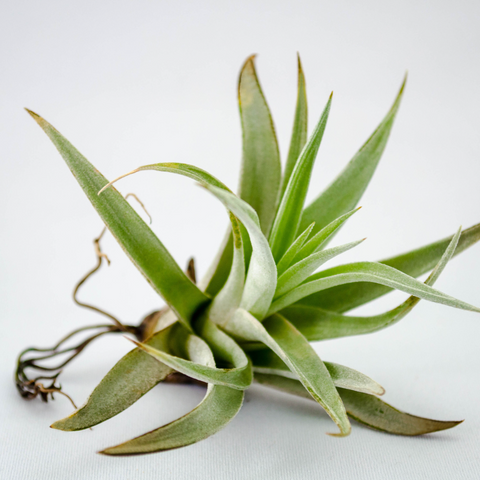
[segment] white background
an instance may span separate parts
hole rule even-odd
[[[17,395],[12,380],[16,353],[28,345],[46,346],[78,326],[99,321],[98,316],[74,306],[70,296],[73,285],[95,262],[91,243],[102,225],[53,146],[22,108],[27,107],[47,118],[110,179],[145,163],[176,161],[198,164],[235,189],[240,162],[241,137],[236,100],[237,75],[244,58],[258,52],[257,69],[273,113],[283,158],[287,151],[296,95],[296,51],[301,53],[307,80],[311,127],[317,119],[331,90],[335,91],[332,112],[312,180],[311,198],[328,184],[372,132],[392,103],[406,69],[410,70],[407,90],[387,149],[359,211],[337,237],[336,244],[368,236],[368,240],[341,259],[379,259],[434,241],[480,221],[479,61],[480,3],[472,1],[331,2],[311,1],[44,1],[3,2],[0,13],[0,142],[1,248],[0,477],[7,479],[233,479],[262,478],[471,479],[480,477],[479,418],[480,318],[475,314],[423,302],[402,323],[375,335],[325,342],[316,346],[322,358],[346,364],[372,376],[387,389],[386,400],[408,412],[440,419],[467,419],[459,428],[421,438],[402,438],[375,432],[355,424],[350,438],[336,439],[324,434],[336,428],[316,404],[254,386],[247,393],[243,410],[223,432],[188,448],[143,457],[107,458],[94,453],[173,420],[195,406],[203,396],[199,388],[160,385],[125,413],[90,431],[69,434],[48,429],[50,423],[72,412],[67,400],[59,397],[54,403],[25,402]],[[223,208],[188,179],[145,172],[118,184],[122,192],[136,191],[155,218],[152,227],[182,266],[194,254],[201,274],[206,270],[228,223]],[[114,263],[82,291],[82,298],[103,306],[131,324],[162,303],[109,236],[103,246]],[[62,386],[79,404],[130,345],[120,337],[99,341],[63,374]],[[436,285],[439,289],[479,306],[480,245],[454,259]],[[406,297],[395,293],[359,311],[379,312]]]

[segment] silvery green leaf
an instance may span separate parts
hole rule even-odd
[[[252,372],[250,363],[247,357],[239,347],[230,354],[240,361],[232,368],[219,368],[197,363],[182,357],[192,356],[188,352],[199,350],[203,350],[205,341],[199,337],[191,334],[181,324],[177,323],[173,325],[171,333],[169,337],[169,347],[168,351],[163,351],[144,343],[140,343],[132,340],[137,346],[157,360],[173,369],[190,377],[204,382],[218,385],[222,385],[241,390],[248,388],[252,380]],[[233,347],[234,341],[230,339],[229,347]],[[211,337],[208,342],[211,343],[213,337]],[[174,354],[168,353],[173,350]],[[217,328],[212,323],[212,327]],[[199,332],[202,336],[204,332]],[[225,337],[227,335],[219,333]]]
[[[216,433],[232,420],[241,408],[244,392],[223,386],[209,384],[206,395],[202,402],[193,410],[183,417],[155,430],[114,447],[108,448],[99,453],[109,455],[131,455],[158,452],[190,445],[206,438]],[[215,368],[215,363],[212,353],[204,342],[200,341],[188,344],[188,356],[195,364],[201,364],[207,368]]]
[[[344,388],[371,394],[376,395],[383,395],[385,391],[383,387],[369,377],[351,368],[330,362],[324,362],[325,365],[336,387]],[[298,380],[298,376],[288,368],[286,364],[271,350],[264,349],[250,352],[250,357],[253,363],[254,379],[260,373],[274,375],[278,375],[293,379]]]
[[[278,278],[276,290],[274,299],[280,297],[299,285],[322,265],[331,259],[353,248],[363,242],[365,239],[342,245],[318,252],[314,253],[290,267]]]
[[[301,249],[293,259],[292,263],[297,263],[310,255],[321,250],[330,240],[343,223],[362,207],[358,207],[357,209],[350,211],[336,219],[314,235]]]
[[[373,175],[387,143],[393,123],[401,101],[406,81],[405,77],[399,92],[390,110],[375,131],[330,186],[305,209],[302,215],[300,226],[301,231],[314,221],[316,222],[314,232],[318,231],[343,214],[355,208],[367,187]]]
[[[270,315],[313,293],[340,285],[356,282],[367,282],[378,283],[410,294],[423,299],[457,308],[471,311],[480,312],[480,309],[467,303],[445,294],[393,268],[383,264],[372,262],[359,262],[339,266],[314,274],[305,282],[273,302],[268,314]]]
[[[230,312],[237,308],[240,304],[243,292],[245,272],[244,255],[242,237],[240,227],[235,216],[230,213],[230,218],[234,243],[233,256],[233,261],[229,276],[226,283],[222,289],[214,299],[210,307],[210,318],[215,322],[225,321]],[[126,174],[119,177],[111,182],[102,189],[101,193],[117,181],[130,175],[143,171],[157,171],[177,174],[188,177],[198,182],[205,187],[212,186],[226,191],[230,191],[225,185],[210,174],[202,169],[189,164],[177,163],[159,163],[140,167]]]
[[[67,417],[54,423],[51,428],[67,431],[75,431],[89,428],[107,420],[127,409],[158,383],[166,378],[173,370],[169,367],[159,362],[141,350],[137,348],[124,355],[108,373],[94,390],[84,405]],[[168,351],[168,340],[172,327],[170,326],[151,337],[146,343],[153,347]]]
[[[273,255],[276,261],[279,261],[291,244],[297,235],[300,219],[310,180],[312,170],[324,133],[330,109],[332,96],[331,95],[317,125],[313,133],[304,148],[295,166],[291,175],[277,212],[269,239]],[[308,224],[300,229],[304,231]]]
[[[276,211],[281,179],[281,166],[277,141],[272,117],[257,77],[254,64],[254,55],[246,60],[240,74],[238,89],[238,98],[240,110],[243,136],[243,151],[240,182],[238,196],[252,206],[258,215],[262,231],[266,234],[269,232]]]
[[[205,187],[218,198],[242,223],[248,232],[253,250],[250,261],[241,304],[241,307],[253,314],[257,318],[262,319],[269,307],[275,291],[277,276],[276,265],[267,241],[260,229],[258,218],[254,210],[245,202],[234,195],[224,190],[211,186]]]
[[[208,303],[209,299],[184,273],[164,246],[151,230],[119,192],[112,188],[99,197],[97,193],[108,183],[104,176],[79,153],[57,130],[41,117],[29,110],[30,114],[45,132],[54,144],[62,156],[90,201],[115,238],[132,261],[149,282],[175,312],[180,320],[188,327],[193,314],[201,307]],[[135,231],[135,235],[130,234]]]
[[[415,296],[411,296],[399,306],[382,314],[364,317],[358,316],[349,316],[324,310],[306,305],[296,304],[282,310],[282,314],[310,341],[314,341],[371,333],[393,325],[406,316],[421,299]],[[455,252],[461,232],[460,228],[451,241],[439,262],[425,282],[426,285],[433,285]]]
[[[297,100],[293,128],[289,151],[285,168],[284,176],[282,180],[281,197],[283,196],[292,173],[303,149],[307,141],[308,129],[308,111],[306,91],[305,78],[301,63],[300,57],[297,53],[298,63],[298,81]]]
[[[393,289],[379,284],[361,282],[339,286],[313,294],[300,300],[300,304],[315,306],[329,311],[344,312],[369,302],[391,291]],[[433,269],[440,259],[454,236],[451,236],[412,251],[384,260],[380,262],[403,272],[413,277],[417,277]],[[480,223],[462,231],[454,256],[462,252],[480,240]]]
[[[397,409],[375,396],[347,389],[339,388],[338,391],[344,404],[349,417],[373,429],[393,434],[411,436],[415,436],[445,430],[456,426],[463,421],[445,421],[433,420],[408,414]],[[297,380],[275,375],[261,374],[255,374],[255,381],[263,385],[311,400],[312,398],[301,383]]]
[[[277,274],[279,278],[292,264],[294,258],[303,246],[307,239],[310,233],[313,228],[314,224],[313,222],[305,231],[300,234],[297,238],[291,245],[278,263],[277,266]]]
[[[230,321],[225,327],[227,331],[246,340],[263,343],[277,354],[293,373],[294,372],[311,395],[327,412],[340,429],[340,436],[348,435],[351,428],[343,405],[327,369],[322,361],[305,338],[285,319],[278,314],[268,317],[261,323],[245,310],[239,309]]]

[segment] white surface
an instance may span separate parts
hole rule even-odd
[[[411,413],[443,419],[467,419],[459,428],[422,438],[401,438],[374,432],[355,424],[351,437],[337,440],[324,434],[335,427],[317,405],[258,387],[248,390],[244,409],[224,431],[192,447],[144,457],[105,458],[93,452],[144,432],[184,414],[200,400],[201,390],[178,386],[160,386],[126,412],[89,432],[67,433],[50,430],[48,425],[72,411],[65,398],[50,404],[21,401],[13,387],[12,376],[16,354],[27,345],[47,345],[75,327],[98,321],[98,317],[75,307],[70,298],[72,286],[95,262],[91,242],[102,226],[52,145],[21,107],[39,112],[62,132],[110,179],[142,164],[163,161],[188,161],[208,170],[235,188],[240,160],[240,130],[236,102],[236,80],[241,63],[250,53],[259,52],[257,68],[275,119],[283,159],[288,147],[296,91],[296,50],[301,53],[307,79],[312,126],[333,88],[335,92],[332,113],[312,182],[312,197],[333,178],[370,134],[390,106],[407,67],[410,73],[406,94],[387,150],[359,212],[337,238],[337,243],[367,236],[369,240],[341,259],[378,259],[422,245],[480,221],[479,158],[479,2],[345,2],[256,2],[203,1],[3,2],[0,18],[0,49],[2,61],[0,114],[1,136],[1,314],[2,321],[0,439],[0,479],[234,479],[257,478],[473,479],[480,477],[479,426],[480,318],[474,314],[422,302],[413,313],[395,327],[374,335],[317,344],[321,357],[357,368],[373,377],[387,388],[386,400]],[[182,266],[193,253],[204,273],[227,226],[227,217],[214,199],[185,179],[146,173],[124,181],[119,188],[139,194],[154,218],[153,228]],[[104,306],[126,321],[134,322],[161,303],[110,237],[103,243],[114,264],[86,288],[82,297]],[[131,347],[119,337],[100,342],[66,371],[61,383],[80,404],[115,361]],[[480,246],[476,246],[453,261],[437,284],[439,289],[479,306]],[[361,311],[376,312],[399,301],[404,295],[392,295]]]

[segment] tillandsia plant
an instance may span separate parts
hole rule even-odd
[[[62,350],[65,339],[47,352],[47,358],[70,351],[74,357],[93,339],[104,333],[121,332],[137,336],[136,347],[116,363],[79,410],[52,425],[56,430],[73,431],[90,428],[122,412],[161,381],[174,381],[207,385],[205,399],[187,415],[146,434],[100,452],[109,455],[126,455],[156,452],[190,445],[217,432],[234,418],[252,381],[319,402],[338,427],[337,436],[347,436],[351,429],[349,417],[376,430],[403,435],[419,435],[451,428],[460,422],[431,420],[404,413],[379,399],[385,390],[369,377],[346,366],[323,361],[309,342],[375,332],[399,322],[422,299],[480,313],[478,308],[432,288],[450,259],[480,239],[480,224],[413,251],[378,262],[357,261],[316,272],[327,261],[359,244],[362,240],[327,248],[338,229],[358,210],[357,205],[371,179],[384,150],[404,92],[405,80],[392,106],[375,131],[330,186],[305,208],[305,201],[311,173],[327,123],[332,100],[331,95],[312,134],[307,135],[307,104],[304,74],[298,59],[298,94],[290,147],[283,174],[273,121],[255,71],[254,57],[249,57],[241,70],[238,91],[243,137],[243,153],[239,191],[237,196],[217,178],[195,166],[178,163],[161,163],[142,166],[130,173],[153,170],[192,178],[226,207],[231,224],[216,260],[200,284],[195,282],[193,263],[185,274],[158,238],[127,201],[52,125],[35,113],[28,111],[55,145],[95,209],[131,260],[168,306],[147,316],[139,327],[126,326],[110,315],[115,324],[94,326],[96,333],[78,346]],[[42,368],[38,359],[25,360],[25,354],[18,359],[17,384],[24,397],[42,396],[45,400],[61,389],[55,384],[60,367],[52,374],[28,380],[25,368]],[[411,296],[395,309],[373,316],[348,316],[345,312],[380,297],[395,288]],[[106,260],[97,238],[95,242],[98,265],[80,282],[75,291]],[[430,275],[424,283],[415,278],[429,271]],[[46,387],[38,380],[51,378],[53,384]]]

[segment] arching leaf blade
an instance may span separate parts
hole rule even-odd
[[[236,217],[229,211],[233,240],[233,260],[232,267],[226,282],[219,293],[215,297],[210,306],[210,316],[214,322],[218,316],[220,320],[225,321],[229,311],[235,310],[240,304],[243,292],[245,272],[245,268],[243,243],[240,225]],[[205,187],[211,186],[231,193],[229,189],[221,182],[212,175],[200,168],[192,165],[181,163],[158,163],[143,166],[117,178],[104,187],[100,193],[107,189],[117,181],[130,175],[143,171],[155,171],[171,173],[181,175],[195,180]]]
[[[301,299],[299,303],[337,312],[345,312],[376,299],[393,289],[379,284],[360,282],[335,287],[322,291]],[[413,277],[417,277],[433,269],[440,259],[454,236],[446,238],[411,251],[379,262],[392,267]],[[454,256],[462,252],[480,240],[480,223],[462,231]]]
[[[371,394],[376,395],[383,395],[385,391],[383,387],[369,377],[351,368],[331,362],[324,362],[325,365],[332,379],[335,386]],[[250,352],[250,356],[253,364],[254,378],[261,374],[266,374],[283,376],[287,378],[298,380],[297,375],[289,369],[285,363],[271,350],[258,350]]]
[[[282,310],[282,314],[310,341],[315,341],[371,333],[393,325],[406,316],[421,299],[412,295],[398,307],[378,315],[368,316],[348,316],[306,305],[296,304]],[[439,262],[425,282],[426,285],[432,286],[454,254],[461,234],[461,229],[459,229],[448,246]]]
[[[329,187],[304,210],[300,225],[301,230],[314,221],[316,222],[314,232],[318,231],[343,214],[355,208],[367,187],[373,175],[385,148],[402,98],[406,81],[406,76],[398,94],[390,110],[375,131]]]
[[[275,291],[277,276],[276,266],[269,247],[268,242],[260,229],[258,218],[255,211],[245,202],[231,193],[213,186],[205,186],[213,194],[242,222],[248,233],[253,249],[250,261],[241,304],[241,307],[245,309],[260,319],[264,318],[265,314],[269,307]]]
[[[348,283],[363,282],[378,283],[430,301],[469,311],[480,312],[479,308],[445,294],[393,268],[383,264],[372,262],[357,262],[336,267],[323,271],[311,276],[308,281],[297,287],[273,302],[268,314],[272,314],[315,292]]]
[[[194,361],[183,358],[187,352],[195,349],[199,350],[203,348],[204,340],[197,336],[191,334],[181,325],[177,323],[173,327],[169,339],[170,341],[169,348],[174,354],[153,347],[147,344],[137,342],[132,340],[137,346],[157,360],[175,370],[197,380],[212,384],[228,386],[235,389],[242,390],[246,389],[251,384],[252,378],[252,372],[250,363],[245,355],[243,355],[243,362],[233,368],[219,368],[197,363]]]
[[[445,421],[433,420],[412,415],[398,410],[382,400],[372,395],[351,390],[340,388],[338,390],[349,417],[373,429],[392,434],[411,436],[416,436],[440,431],[455,427],[463,421]],[[313,400],[302,384],[297,380],[275,375],[255,374],[255,381],[266,386],[307,399]]]
[[[116,365],[111,369],[94,390],[84,405],[67,417],[54,423],[51,427],[55,429],[66,431],[76,431],[89,428],[105,421],[122,412],[138,400],[152,388],[174,371],[169,367],[159,362],[139,349],[135,348],[118,361]],[[168,338],[172,328],[171,326],[151,336],[147,342],[150,346],[168,351]]]
[[[328,371],[321,359],[308,342],[288,321],[279,315],[274,315],[267,318],[261,323],[246,311],[239,309],[234,317],[225,327],[227,331],[248,341],[261,342],[276,353],[288,367],[292,371],[296,374],[313,398],[324,408],[340,430],[339,436],[347,436],[350,432],[350,425],[340,398]]]
[[[311,275],[316,270],[322,265],[328,261],[362,243],[365,239],[353,242],[311,254],[310,256],[293,265],[279,277],[275,294],[275,298],[278,298],[299,285]]]
[[[106,179],[59,132],[41,117],[34,113],[29,111],[31,115],[51,140],[62,156],[90,201],[122,248],[132,261],[153,287],[164,299],[175,312],[180,320],[187,326],[196,311],[209,302],[209,298],[190,280],[178,265],[162,243],[119,192],[114,189],[110,189],[99,197],[97,192],[108,183]]]
[[[266,234],[269,232],[276,211],[281,179],[281,166],[277,140],[272,117],[261,88],[255,69],[254,56],[250,56],[246,61],[241,71],[239,80],[238,95],[243,137],[243,151],[240,184],[238,196],[254,208],[258,215],[262,231]]]
[[[244,392],[216,385],[208,385],[206,396],[196,408],[186,415],[164,426],[119,445],[104,450],[100,453],[107,455],[131,455],[158,452],[190,445],[206,438],[216,433],[232,420],[242,406]],[[215,363],[212,353],[205,342],[200,341],[191,345],[187,352],[188,358],[197,364],[201,364],[207,368],[215,368]]]

